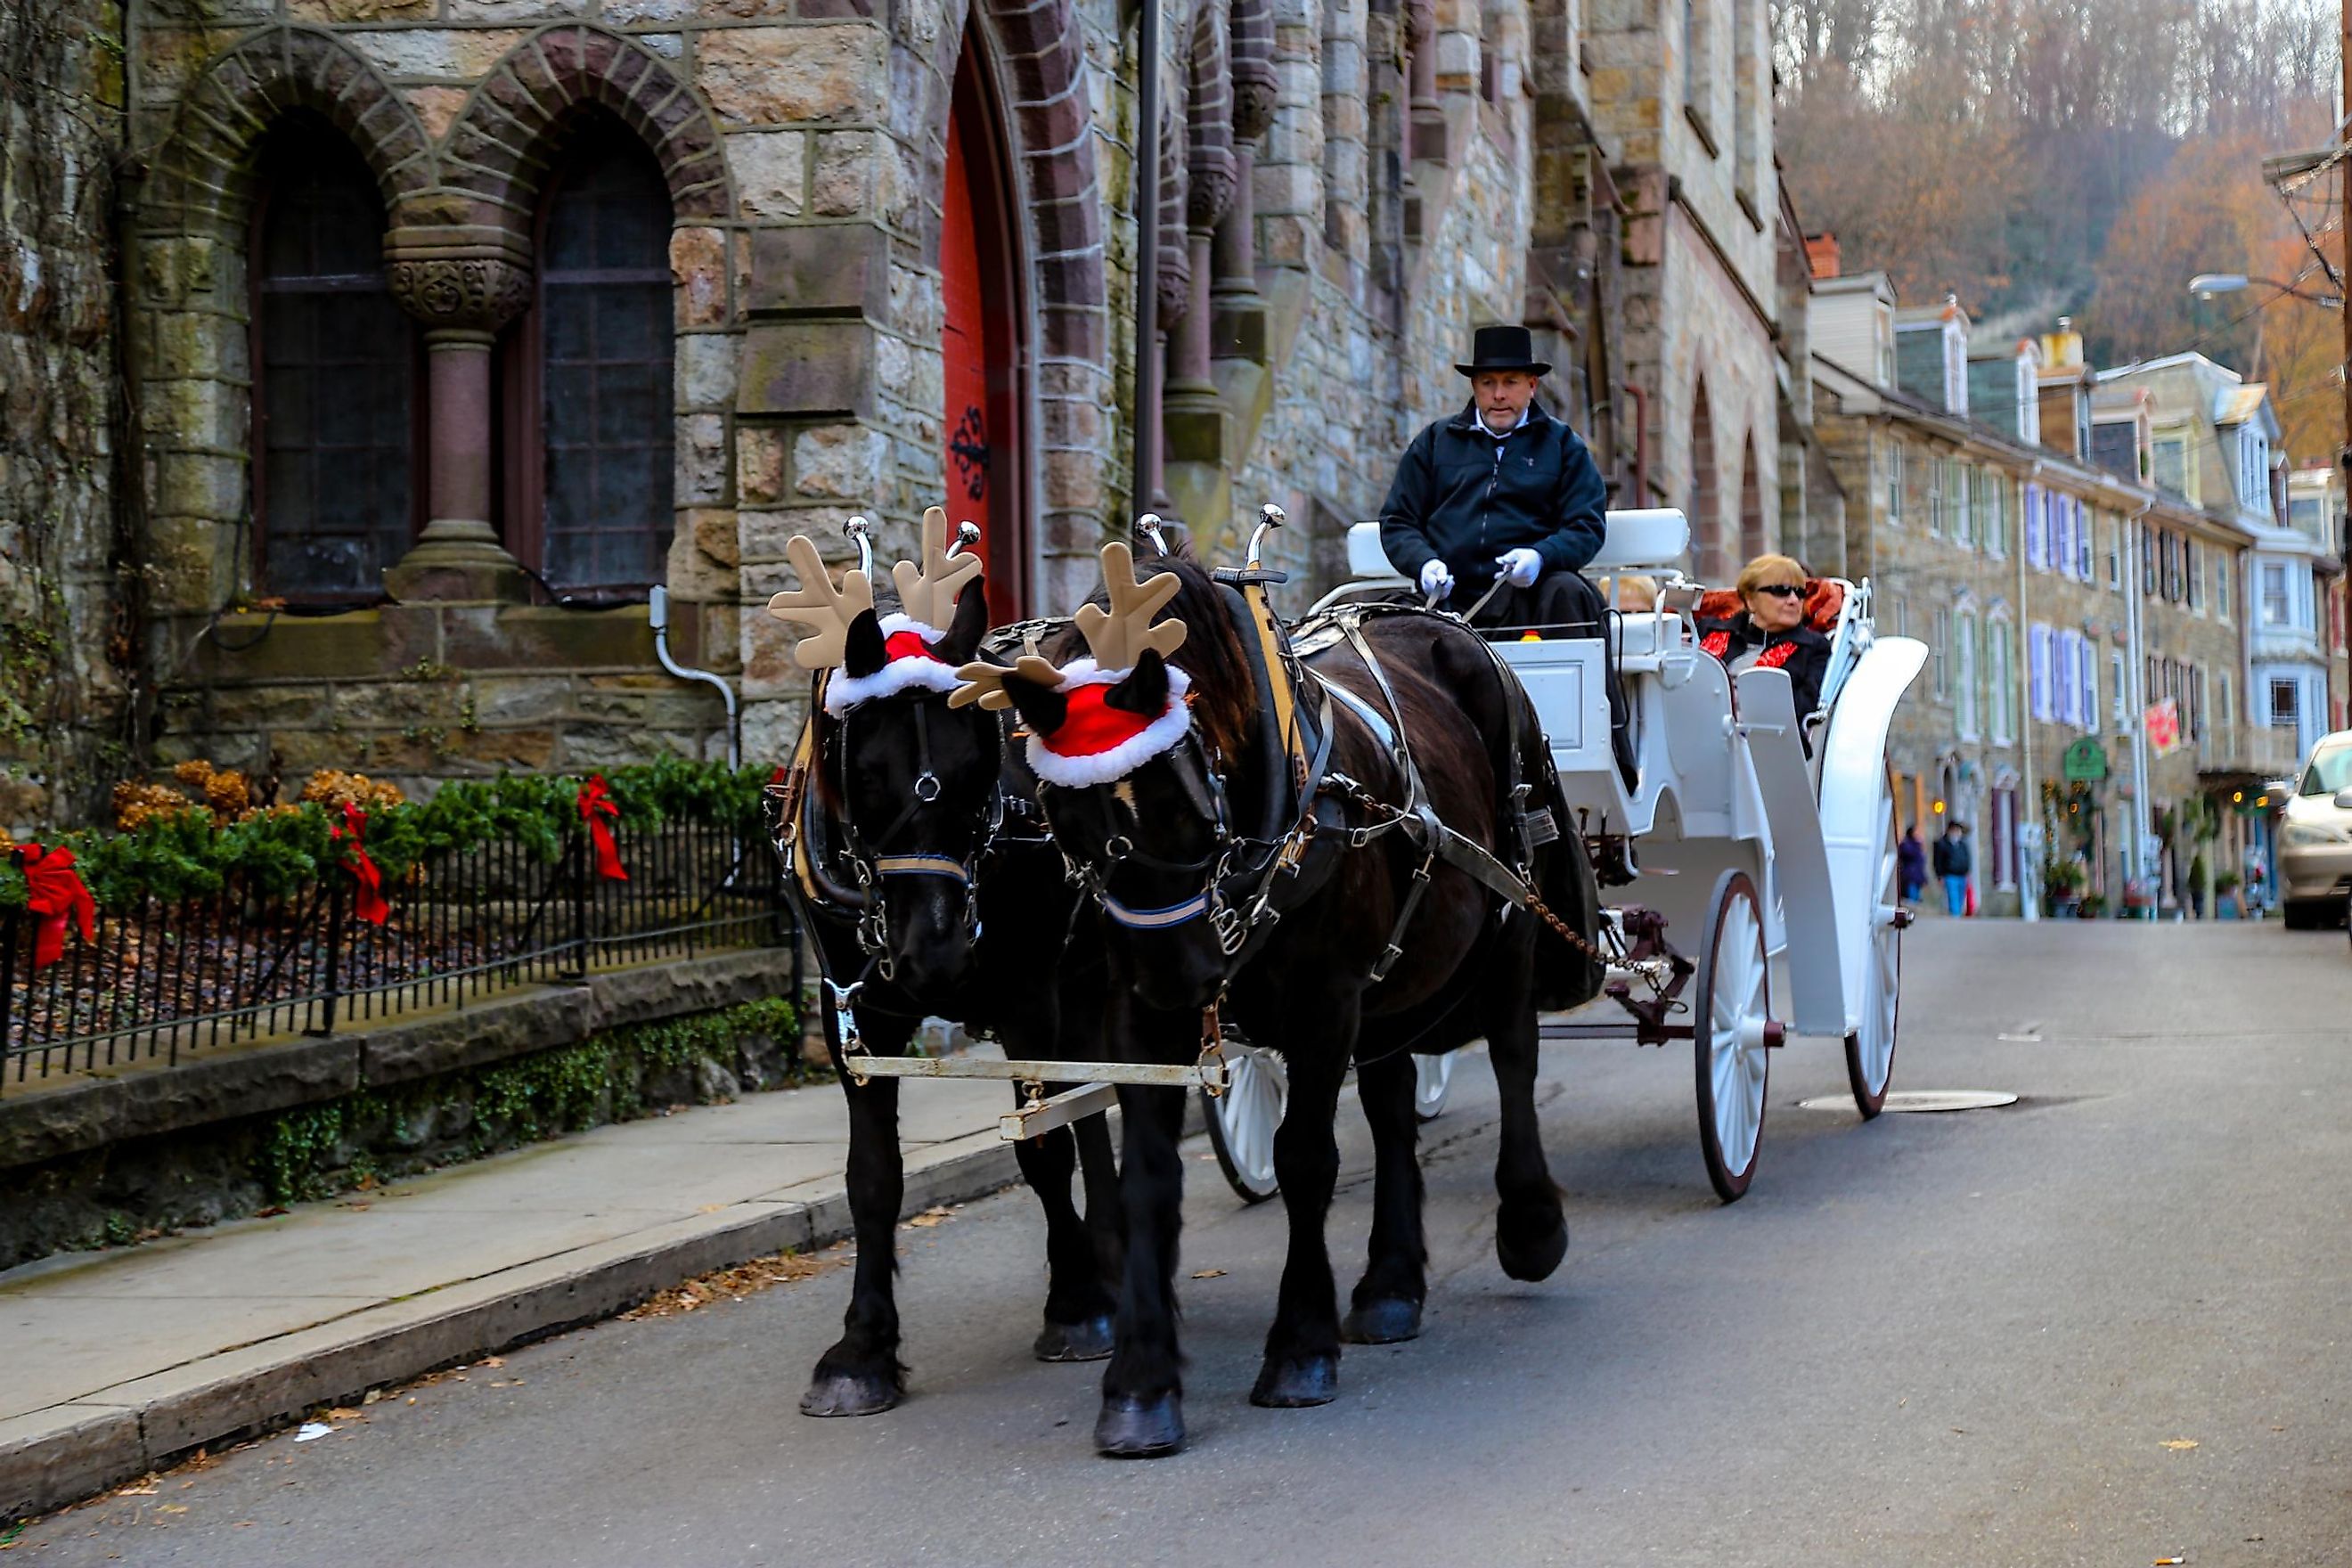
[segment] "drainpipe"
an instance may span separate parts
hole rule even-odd
[[[649,593],[649,619],[657,658],[664,669],[677,679],[703,682],[718,689],[726,709],[728,736],[728,763],[730,770],[740,767],[740,748],[738,701],[735,690],[728,681],[714,672],[683,667],[676,659],[668,647],[668,595],[665,586],[654,585]]]
[[[2142,602],[2144,564],[2137,556],[2141,545],[2142,521],[2152,506],[2152,499],[2143,500],[2126,526],[2126,621],[2129,688],[2133,694],[2129,716],[2135,798],[2128,855],[2132,879],[2145,882],[2147,879],[2147,847],[2151,824],[2145,719],[2147,710]],[[2157,899],[2151,898],[2147,918],[2155,920]]]
[[[2013,646],[2012,678],[2021,717],[2021,792],[2025,809],[2031,812],[2038,835],[2048,831],[2040,808],[2038,784],[2034,765],[2033,731],[2034,718],[2031,707],[2031,618],[2028,596],[2027,542],[2028,521],[2021,489],[2018,532],[2011,545],[2016,574],[2018,607],[2013,624],[2018,629],[2018,640]],[[2020,876],[2021,919],[2038,922],[2042,868],[2053,847],[2044,842],[2032,858],[2031,875]],[[2023,483],[2032,485],[2044,470],[2044,463],[2035,459]]]

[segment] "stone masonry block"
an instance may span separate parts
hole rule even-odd
[[[681,504],[702,504],[722,502],[727,499],[727,418],[721,414],[689,414],[677,416],[674,466],[674,500]]]
[[[875,185],[877,137],[867,132],[826,132],[817,137],[817,150],[809,194],[812,215],[823,217],[859,216],[866,213]]]
[[[739,412],[756,414],[870,416],[875,404],[873,331],[862,321],[817,320],[761,322],[747,333],[742,379],[738,399]]]
[[[749,310],[756,316],[814,315],[864,315],[877,321],[890,316],[890,265],[887,233],[877,226],[856,225],[759,229],[752,234]]]
[[[677,290],[677,324],[679,329],[726,324],[729,313],[726,236],[720,230],[688,226],[673,231],[668,256]]]
[[[406,30],[351,32],[341,36],[389,79],[398,81],[415,79],[478,80],[529,35],[515,29],[410,29]]]
[[[741,346],[740,338],[731,333],[698,332],[681,334],[676,339],[674,394],[679,410],[725,409],[734,403]]]
[[[790,432],[772,426],[742,425],[737,430],[736,479],[738,502],[745,507],[773,504],[786,499],[786,454]]]
[[[744,214],[757,217],[798,217],[803,210],[807,193],[807,135],[797,131],[733,132],[724,139],[728,163],[733,174],[739,204]]]
[[[705,33],[698,47],[701,86],[717,111],[729,121],[749,125],[857,121],[877,114],[882,104],[885,72],[884,34],[877,26],[849,23],[785,28],[740,28]]]
[[[871,502],[877,500],[888,440],[881,431],[856,425],[836,425],[803,430],[795,438],[793,450],[793,488],[799,496]]]

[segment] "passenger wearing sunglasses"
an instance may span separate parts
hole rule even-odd
[[[1827,670],[1832,646],[1826,637],[1804,625],[1808,577],[1801,563],[1785,555],[1765,554],[1750,562],[1739,575],[1736,589],[1745,608],[1724,621],[1701,616],[1697,622],[1701,647],[1719,659],[1734,676],[1756,666],[1784,668],[1791,679],[1796,711],[1801,720],[1819,707],[1822,684]]]

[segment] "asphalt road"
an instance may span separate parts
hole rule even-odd
[[[1717,1205],[1698,1163],[1688,1054],[1591,1042],[1547,1049],[1545,1127],[1572,1226],[1567,1265],[1540,1286],[1507,1281],[1492,1258],[1492,1079],[1472,1060],[1425,1145],[1433,1275],[1424,1338],[1407,1346],[1348,1351],[1339,1403],[1315,1411],[1257,1411],[1245,1403],[1282,1255],[1280,1205],[1239,1206],[1195,1142],[1185,1238],[1185,1286],[1190,1450],[1157,1464],[1109,1463],[1090,1454],[1097,1370],[1033,1363],[1043,1228],[1024,1194],[1005,1194],[900,1236],[913,1398],[879,1418],[817,1423],[793,1404],[846,1299],[840,1269],[679,1316],[601,1325],[382,1402],[313,1443],[281,1436],[29,1528],[12,1550],[32,1563],[207,1564],[2290,1564],[2352,1563],[2352,1248],[2347,1248],[2352,964],[2344,936],[2244,926],[1933,924],[1912,933],[1895,1087],[2014,1089],[2017,1109],[1879,1120],[1794,1105],[1844,1089],[1835,1047],[1800,1041],[1776,1057],[1759,1175],[1744,1202]],[[1360,1257],[1370,1187],[1360,1116],[1342,1113],[1347,1168],[1330,1228],[1345,1286]]]

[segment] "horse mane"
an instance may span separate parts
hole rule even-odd
[[[1169,660],[1192,677],[1191,704],[1204,738],[1226,758],[1240,757],[1259,703],[1253,668],[1229,605],[1230,591],[1219,585],[1195,555],[1190,541],[1179,538],[1169,553],[1139,557],[1138,575],[1167,571],[1179,576],[1179,592],[1154,619],[1180,618],[1188,628],[1184,643]],[[1071,625],[1046,640],[1041,651],[1056,664],[1065,664],[1089,652],[1082,636]],[[1108,590],[1097,590],[1087,602],[1108,607]]]

